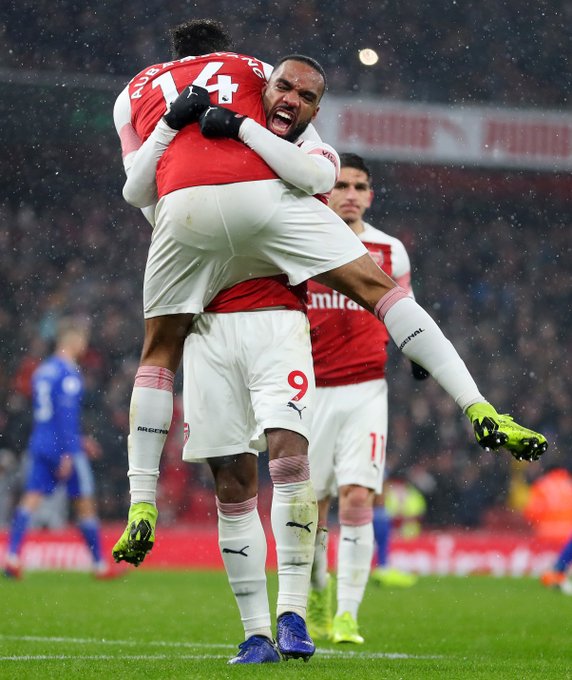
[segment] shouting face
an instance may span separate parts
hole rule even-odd
[[[287,60],[279,65],[273,72],[263,92],[263,101],[268,129],[278,136],[290,141],[295,141],[315,117],[319,109],[319,102],[324,90],[324,81],[320,73],[307,63],[294,60]]]

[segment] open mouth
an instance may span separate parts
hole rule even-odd
[[[295,120],[295,114],[290,110],[279,108],[272,115],[269,122],[269,126],[272,132],[277,135],[284,136],[289,131]]]

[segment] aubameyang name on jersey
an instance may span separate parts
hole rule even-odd
[[[230,52],[216,52],[209,55],[188,56],[176,61],[165,62],[160,65],[155,65],[143,72],[140,76],[136,77],[134,84],[134,89],[130,96],[131,99],[141,98],[143,87],[163,71],[179,63],[184,63],[208,56],[231,58],[246,62],[256,76],[265,79],[265,75],[260,67],[261,62],[248,56]]]
[[[308,307],[312,309],[346,309],[352,311],[364,311],[364,309],[354,301],[346,296],[335,291],[330,292],[310,292]]]

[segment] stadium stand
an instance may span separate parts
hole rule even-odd
[[[189,16],[187,3],[148,2],[144,9],[132,0],[106,2],[95,9],[67,0],[52,2],[7,3],[0,12],[5,57],[0,90],[29,94],[34,85],[56,73],[113,79],[94,95],[84,88],[76,98],[63,86],[50,93],[52,107],[36,94],[3,99],[0,224],[0,448],[23,456],[30,423],[28,377],[49,344],[58,315],[83,312],[93,320],[92,348],[84,363],[87,388],[85,426],[104,444],[104,459],[95,463],[102,518],[123,518],[127,501],[126,448],[128,401],[142,339],[141,284],[150,230],[137,211],[124,204],[121,194],[122,172],[110,109],[122,82],[146,64],[162,60],[169,52],[163,37],[168,26]],[[404,240],[411,256],[418,300],[434,315],[459,349],[488,397],[550,437],[549,462],[564,464],[572,444],[572,389],[568,363],[572,345],[570,254],[570,177],[553,173],[423,167],[372,160],[377,198],[368,220]],[[332,91],[436,103],[478,103],[563,109],[568,106],[569,72],[562,61],[571,37],[570,9],[562,0],[543,4],[543,14],[514,0],[499,4],[488,0],[472,6],[449,5],[447,21],[432,17],[429,3],[415,2],[382,10],[378,20],[370,20],[367,2],[261,2],[242,6],[223,0],[214,7],[205,0],[195,0],[192,15],[225,19],[240,45],[270,62],[285,52],[303,51],[324,62]],[[391,464],[419,486],[429,500],[428,526],[482,526],[490,510],[508,503],[511,457],[483,453],[473,442],[465,421],[435,383],[414,384],[396,352],[391,378]],[[164,463],[175,467],[164,472],[163,497],[173,499],[167,516],[193,518],[192,503],[184,503],[175,456],[168,455]],[[181,470],[188,492],[204,493],[207,476],[196,466]],[[354,56],[360,46],[373,46],[380,52],[382,68],[367,70]],[[98,116],[82,116],[82,105],[88,98]],[[541,462],[526,469],[531,479],[542,472]]]

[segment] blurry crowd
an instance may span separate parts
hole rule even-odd
[[[460,171],[431,178],[431,172],[399,171],[390,176],[389,194],[384,215],[382,202],[378,225],[403,238],[412,258],[413,282],[417,298],[434,317],[462,355],[484,395],[500,409],[513,413],[516,419],[544,432],[551,442],[551,448],[542,464],[516,464],[509,456],[483,452],[473,445],[467,424],[434,381],[414,385],[407,378],[403,360],[396,355],[396,367],[401,373],[390,373],[390,392],[393,396],[388,455],[390,470],[393,455],[397,471],[405,471],[409,479],[428,494],[428,522],[445,526],[453,518],[464,526],[477,526],[485,522],[488,508],[507,505],[518,509],[526,502],[526,486],[548,466],[571,467],[572,425],[572,385],[569,356],[572,345],[572,279],[567,261],[571,254],[569,198],[558,199],[554,191],[538,191],[539,177],[513,174]],[[453,187],[462,176],[465,189]]]
[[[332,91],[359,91],[404,100],[465,103],[494,102],[505,105],[555,107],[566,106],[570,83],[570,71],[567,56],[572,33],[572,6],[564,0],[544,0],[529,4],[514,0],[435,3],[424,0],[396,3],[385,0],[254,0],[238,3],[227,0],[175,0],[169,3],[110,0],[96,5],[67,0],[25,0],[17,3],[4,3],[0,12],[5,67],[69,71],[87,74],[135,75],[143,66],[165,60],[169,53],[165,35],[169,27],[188,18],[210,17],[225,21],[235,37],[237,48],[272,63],[285,53],[302,52],[319,59],[327,69]],[[357,57],[358,50],[367,47],[377,50],[379,61],[373,68],[361,65]]]
[[[457,178],[410,167],[373,164],[376,197],[368,221],[403,239],[410,253],[416,297],[430,311],[459,350],[487,398],[528,425],[546,433],[552,445],[544,463],[525,467],[524,482],[533,480],[548,464],[567,464],[572,443],[572,395],[569,361],[572,344],[569,218],[565,199],[529,190],[512,197],[501,189],[523,181],[519,173],[495,177],[484,171],[457,171]],[[23,456],[30,425],[30,373],[49,349],[56,318],[65,313],[85,314],[92,322],[91,348],[82,365],[86,378],[85,429],[103,444],[103,459],[95,461],[102,517],[121,518],[127,502],[126,451],[129,399],[142,339],[141,285],[150,229],[138,211],[125,205],[120,195],[121,170],[118,155],[107,171],[107,182],[77,194],[71,182],[68,195],[54,203],[45,198],[6,202],[0,212],[0,284],[4,293],[0,302],[0,428],[1,438],[0,475]],[[474,442],[468,423],[449,397],[431,380],[419,384],[410,376],[408,364],[392,345],[388,376],[390,388],[389,474],[412,482],[427,498],[427,526],[482,526],[490,509],[509,505],[513,470],[510,456],[483,452]],[[167,517],[204,518],[210,510],[207,475],[202,467],[180,462],[181,414],[165,457],[161,485]],[[464,184],[489,184],[488,195],[468,193]],[[96,153],[90,158],[97,168],[103,163]],[[79,164],[74,177],[83,180]],[[536,186],[535,177],[528,177],[531,188]]]
[[[544,462],[524,467],[514,466],[509,456],[482,452],[474,442],[468,423],[448,396],[431,380],[416,384],[402,355],[393,349],[388,376],[390,389],[389,476],[412,483],[427,499],[426,525],[478,527],[490,522],[492,510],[519,505],[515,479],[522,489],[550,464],[568,465],[572,441],[572,382],[569,359],[572,349],[572,296],[569,181],[567,177],[471,170],[445,171],[433,168],[371,163],[376,197],[367,221],[403,240],[411,256],[415,294],[456,345],[488,400],[531,427],[544,431],[552,444]],[[271,62],[285,52],[304,52],[323,60],[334,92],[360,91],[388,97],[444,102],[490,102],[508,105],[562,107],[566,103],[568,70],[562,60],[571,36],[570,6],[560,0],[529,7],[517,2],[448,3],[437,17],[429,3],[307,2],[209,3],[205,1],[138,4],[130,0],[88,6],[66,0],[30,2],[6,3],[0,11],[5,67],[127,76],[169,54],[164,35],[167,27],[189,17],[213,16],[227,21],[239,45]],[[91,349],[82,363],[87,385],[83,426],[102,443],[103,457],[94,462],[102,518],[123,519],[128,501],[126,442],[130,393],[142,343],[142,277],[151,230],[138,211],[127,206],[121,197],[122,171],[115,134],[109,128],[97,141],[46,139],[26,149],[6,138],[0,164],[0,397],[0,526],[13,502],[30,427],[30,374],[51,348],[55,321],[63,314],[83,314],[92,321]],[[181,410],[164,458],[160,485],[163,519],[202,519],[215,514],[206,471],[180,462]],[[373,47],[380,53],[380,64],[369,70],[355,58],[360,47]]]

